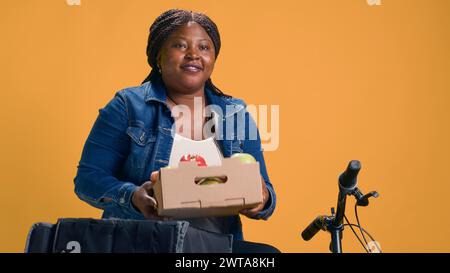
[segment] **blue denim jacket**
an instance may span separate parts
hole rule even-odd
[[[160,81],[147,82],[139,86],[127,88],[117,92],[115,96],[104,108],[99,110],[99,114],[86,141],[78,167],[77,175],[74,179],[75,185],[75,192],[79,198],[93,206],[104,210],[102,218],[144,219],[143,215],[135,209],[131,202],[132,193],[150,177],[151,172],[159,169],[168,165],[170,155],[173,142],[172,132],[174,119],[166,102],[166,90],[164,84]],[[255,218],[267,220],[275,209],[276,197],[273,187],[268,176],[261,146],[260,135],[252,118],[246,110],[246,105],[241,99],[220,96],[205,87],[205,98],[208,105],[217,105],[222,111],[222,121],[216,129],[217,142],[225,157],[230,157],[233,153],[244,152],[253,155],[260,165],[260,171],[268,189],[270,196],[265,207]],[[235,239],[243,240],[242,227],[239,215],[225,217],[228,228],[228,233],[233,234]],[[236,123],[237,115],[245,115],[246,119],[244,129]],[[256,138],[244,137],[249,135],[252,125],[257,133]]]

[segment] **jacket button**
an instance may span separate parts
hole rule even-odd
[[[139,139],[142,143],[144,141],[145,137],[145,133],[143,133],[140,137]]]

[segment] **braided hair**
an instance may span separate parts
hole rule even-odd
[[[164,42],[174,31],[190,22],[195,22],[202,26],[212,40],[215,50],[215,57],[217,58],[221,45],[220,35],[216,24],[205,14],[179,9],[171,9],[161,14],[153,23],[150,28],[146,51],[148,63],[152,69],[150,73],[143,82],[144,83],[149,81],[161,79],[162,77],[158,69],[157,58],[159,52]],[[232,97],[225,94],[217,87],[213,84],[211,78],[209,78],[204,85],[218,95],[226,97]]]

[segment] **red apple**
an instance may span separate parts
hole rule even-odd
[[[205,159],[201,156],[200,155],[196,155],[186,154],[181,157],[180,162],[192,161],[196,161],[197,162],[197,166],[207,166]]]

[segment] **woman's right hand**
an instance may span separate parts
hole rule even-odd
[[[162,220],[166,218],[160,217],[157,213],[157,204],[156,200],[153,196],[153,187],[155,183],[156,183],[158,179],[159,174],[158,170],[151,173],[150,181],[144,183],[139,187],[135,190],[132,196],[132,204],[143,214],[146,219],[155,220]]]

